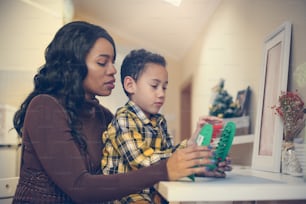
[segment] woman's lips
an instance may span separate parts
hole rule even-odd
[[[115,87],[115,80],[111,80],[113,81],[110,81],[104,84],[110,89],[114,89]]]

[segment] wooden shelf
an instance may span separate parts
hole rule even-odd
[[[239,144],[252,143],[254,142],[254,135],[252,134],[248,134],[250,135],[243,135],[235,136],[234,138],[233,145]]]

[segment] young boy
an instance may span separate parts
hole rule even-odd
[[[168,74],[166,68],[166,61],[162,56],[141,49],[131,51],[125,58],[121,67],[121,80],[124,91],[130,100],[122,107],[118,109],[113,120],[109,126],[107,131],[103,134],[103,142],[105,146],[103,150],[102,167],[104,174],[115,174],[130,171],[151,165],[160,160],[168,158],[176,149],[186,147],[187,143],[186,140],[176,146],[174,146],[172,137],[168,134],[166,119],[159,112],[165,101],[166,92],[168,84]],[[140,188],[139,194],[133,194],[121,199],[119,203],[157,203],[155,193],[153,188],[141,190]],[[195,137],[203,124],[207,121],[199,121],[197,129],[193,136],[188,143],[193,143]]]

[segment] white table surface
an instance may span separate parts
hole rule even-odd
[[[295,177],[283,174],[259,171],[254,170],[248,167],[234,166],[232,172],[228,172],[226,178],[204,178],[196,177],[195,183],[188,179],[184,179],[180,181],[172,182],[160,182],[155,187],[164,198],[171,203],[176,202],[221,201],[249,201],[272,200],[306,200],[306,183],[302,177]]]

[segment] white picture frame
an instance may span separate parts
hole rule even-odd
[[[259,96],[257,113],[257,117],[254,136],[254,141],[252,163],[252,168],[258,170],[268,171],[277,173],[281,171],[281,149],[283,137],[283,127],[281,118],[276,115],[272,107],[278,104],[278,99],[282,92],[287,90],[289,63],[290,54],[291,32],[291,23],[286,21],[275,30],[274,32],[267,36],[264,42],[264,54],[263,58],[264,60],[262,68],[262,78],[259,91]]]

